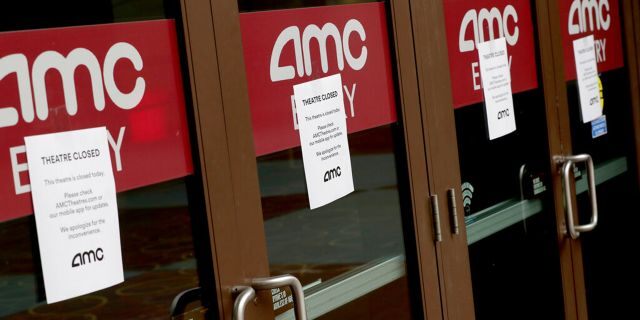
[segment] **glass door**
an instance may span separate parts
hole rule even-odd
[[[628,284],[637,282],[638,264],[624,257],[636,250],[638,241],[633,232],[627,232],[629,226],[637,225],[638,219],[634,212],[634,202],[639,193],[636,150],[637,140],[637,98],[632,98],[637,87],[637,70],[629,66],[636,65],[634,38],[632,15],[632,1],[602,0],[588,3],[577,1],[557,1],[562,39],[564,77],[572,153],[590,155],[595,169],[595,191],[588,187],[589,177],[585,163],[577,163],[572,169],[573,177],[568,177],[568,181],[576,185],[570,189],[578,204],[573,217],[577,232],[568,232],[567,236],[575,241],[574,252],[582,254],[575,268],[579,271],[583,268],[588,315],[590,319],[607,319],[625,316],[634,311],[632,297],[622,293]],[[583,113],[585,103],[581,102],[580,95],[588,91],[578,85],[577,67],[574,57],[574,41],[580,41],[591,36],[593,40],[592,56],[596,63],[597,96],[599,100],[597,106],[602,115],[593,120],[586,119]],[[586,225],[594,221],[594,214],[597,214],[595,229],[579,231],[580,225]]]
[[[444,0],[440,3],[415,6],[414,16],[425,17],[427,22],[413,22],[424,30],[446,30],[449,70],[443,71],[438,68],[444,60],[437,49],[444,41],[438,32],[416,33],[419,65],[430,65],[431,70],[418,70],[422,89],[437,106],[423,106],[426,137],[440,151],[433,162],[446,163],[433,169],[434,194],[447,195],[449,207],[443,218],[442,243],[447,291],[442,295],[447,313],[454,318],[471,318],[457,313],[470,305],[461,293],[450,293],[460,287],[472,289],[476,318],[609,318],[632,313],[631,296],[622,294],[629,283],[635,283],[636,265],[625,258],[634,250],[636,241],[633,232],[624,232],[624,225],[634,225],[635,217],[629,209],[638,193],[637,152],[638,135],[637,54],[633,40],[637,29],[637,4],[629,1],[468,1]],[[488,114],[480,76],[478,44],[504,37],[513,100],[512,113]],[[597,63],[596,96],[591,97],[604,117],[584,120],[576,80],[573,41],[592,35],[592,60]],[[489,138],[489,116],[515,117],[515,131],[494,139]],[[467,270],[454,268],[465,258],[455,242],[466,241],[470,263],[470,284],[466,287]],[[455,134],[440,139],[450,122],[455,123]],[[433,80],[450,80],[450,87],[433,85]],[[594,163],[593,175],[583,163],[589,159]],[[444,12],[443,23],[433,11]],[[563,165],[563,160],[573,160],[574,164]],[[464,209],[464,224],[458,213]],[[572,219],[577,227],[569,230]],[[443,146],[447,142],[457,148]],[[459,166],[452,165],[453,157]]]
[[[0,133],[0,144],[3,155],[0,161],[0,249],[0,319],[165,319],[189,314],[189,318],[203,319],[205,311],[201,294],[181,295],[182,292],[201,287],[212,287],[208,245],[206,228],[202,229],[205,213],[199,208],[201,188],[195,178],[188,117],[190,106],[185,98],[183,81],[181,33],[179,2],[157,0],[106,1],[41,3],[33,1],[14,2],[0,13],[0,59],[3,69],[0,85],[2,111]],[[106,126],[110,140],[109,147],[118,194],[117,199],[124,282],[108,288],[48,305],[40,257],[41,252],[32,206],[28,171],[23,140],[25,136],[73,130]],[[96,68],[105,68],[105,54],[115,43],[126,43],[138,53],[139,63],[122,59],[113,67],[112,80],[123,95],[138,87],[141,80],[145,84],[140,99],[125,108],[116,104],[117,97],[108,89],[102,92],[102,74],[93,77]],[[32,97],[32,92],[23,92],[16,85],[16,75],[7,71],[18,67],[8,62],[7,56],[22,56],[27,62],[27,78],[34,64],[46,64],[42,79],[46,92],[33,92],[38,118],[24,102]],[[81,243],[90,242],[100,233],[100,227],[84,224],[69,226],[68,237]],[[65,211],[55,219],[63,225],[80,215],[79,211]],[[86,259],[110,259],[109,252],[99,257],[97,251],[86,253]],[[44,63],[44,52],[61,58]],[[78,61],[71,52],[81,52],[86,59]],[[85,271],[97,264],[83,263],[80,268]],[[77,109],[70,112],[73,101]]]
[[[422,318],[426,312],[439,313],[436,258],[432,240],[425,240],[429,258],[416,254],[414,211],[424,214],[425,206],[413,208],[413,192],[427,188],[424,166],[411,171],[408,138],[419,148],[423,148],[419,117],[413,117],[406,123],[407,114],[418,110],[406,110],[402,101],[407,96],[398,92],[396,54],[405,48],[397,49],[397,40],[390,36],[389,3],[374,1],[314,1],[266,2],[238,1],[240,27],[248,97],[247,109],[230,111],[237,121],[251,121],[239,134],[250,135],[253,141],[251,150],[243,149],[235,154],[244,159],[253,159],[257,177],[259,203],[252,198],[246,202],[258,211],[263,229],[248,236],[255,246],[266,246],[265,260],[258,257],[266,272],[237,282],[234,314],[245,313],[242,303],[255,294],[258,298],[257,318],[292,319],[303,303],[310,319],[407,319]],[[355,191],[324,206],[311,210],[303,157],[299,133],[301,122],[293,94],[293,86],[333,75],[340,75],[349,154]],[[429,279],[431,290],[430,311],[424,311],[421,288],[427,281],[421,277]],[[330,145],[323,160],[331,158],[335,149],[345,150],[344,146]],[[422,267],[429,270],[421,274],[415,270],[416,259],[425,259]],[[414,154],[414,161],[424,163],[424,148]],[[336,138],[335,129],[320,133],[327,140]],[[433,235],[430,230],[420,232],[426,238]],[[421,186],[412,189],[409,180]],[[325,176],[324,183],[337,176]]]
[[[536,1],[479,1],[443,0],[452,92],[461,185],[451,192],[461,198],[463,206],[459,211],[458,223],[466,225],[466,231],[475,315],[477,319],[561,319],[566,315],[564,311],[560,253],[558,248],[556,220],[550,161],[545,93],[543,71],[540,54],[540,36],[538,28]],[[482,85],[490,83],[481,81],[478,47],[480,43],[504,37],[506,45],[508,67],[510,71],[510,85],[513,95],[513,113],[493,114],[487,108]],[[515,131],[496,138],[490,136],[489,117],[514,117]]]

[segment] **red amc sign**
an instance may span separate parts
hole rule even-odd
[[[565,81],[576,79],[575,64],[573,46],[573,40],[594,34],[597,65],[599,73],[623,67],[624,63],[620,24],[618,0],[562,0],[559,4],[563,41],[564,53]]]
[[[187,175],[193,171],[190,150],[174,21],[167,20],[0,33],[0,138],[0,222],[33,213],[24,143],[25,136],[102,126],[107,126],[117,190],[123,191]]]
[[[502,37],[506,38],[511,74],[512,93],[516,93],[537,88],[536,62],[535,57],[530,1],[526,0],[478,0],[474,1],[460,0],[444,0],[444,6],[447,40],[454,109],[483,101],[477,49],[476,44]]]
[[[342,75],[348,132],[354,132],[394,122],[396,116],[385,11],[383,2],[366,4],[344,5],[250,13],[244,13],[240,16],[256,156],[272,153],[300,145],[293,93],[293,85],[338,73]]]

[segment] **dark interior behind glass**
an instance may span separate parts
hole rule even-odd
[[[553,196],[551,192],[547,124],[538,48],[535,2],[531,1],[535,57],[538,80],[538,88],[514,94],[513,99],[517,131],[489,141],[486,123],[485,107],[483,102],[455,109],[455,116],[463,195],[465,199],[465,212],[476,319],[564,319],[562,287],[557,242]],[[476,236],[476,229],[484,229],[480,236]],[[491,221],[489,227],[482,221]],[[512,74],[512,80],[518,75]]]
[[[212,287],[208,273],[201,279],[198,269],[212,267],[201,264],[210,261],[206,225],[201,221],[205,216],[200,209],[202,200],[195,196],[200,188],[194,175],[118,194],[120,229],[125,282],[103,290],[51,305],[46,305],[39,256],[34,215],[0,223],[0,311],[0,318],[13,319],[31,318],[46,319],[84,319],[93,318],[116,319],[168,319],[171,301],[181,291],[199,286]],[[10,31],[157,19],[180,19],[179,2],[156,0],[95,0],[91,1],[65,1],[45,2],[23,1],[13,2],[10,7],[0,11],[0,31]],[[195,241],[194,234],[205,235],[204,241]],[[181,39],[176,40],[182,48]],[[179,38],[182,32],[177,30]]]

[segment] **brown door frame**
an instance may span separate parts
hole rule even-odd
[[[220,319],[231,319],[234,286],[248,284],[251,278],[269,276],[266,244],[251,126],[245,75],[243,57],[237,4],[236,0],[181,0],[182,7],[191,92],[196,120],[196,133],[204,191],[215,284],[217,315]],[[418,94],[410,10],[408,0],[391,0],[388,4],[393,47],[395,55],[399,107],[403,121],[411,191],[416,252],[406,252],[417,257],[419,285],[422,295],[424,317],[428,319],[442,319],[436,252],[433,242],[432,219],[425,200],[429,189]],[[268,298],[266,303],[258,303],[259,312],[249,310],[257,318],[268,318],[271,304]]]
[[[547,117],[549,137],[549,146],[552,168],[556,168],[553,158],[554,155],[572,155],[572,144],[568,106],[566,84],[564,77],[564,67],[563,45],[561,36],[564,25],[558,12],[558,0],[538,1],[538,21],[543,71],[545,92],[553,92],[553,95],[545,94],[547,115],[557,114],[557,117]],[[561,269],[563,282],[565,305],[565,319],[588,319],[587,304],[581,241],[572,239],[566,235],[566,227],[563,197],[560,174],[556,171],[552,178],[556,213],[558,243],[561,256]],[[636,49],[638,36],[638,19],[640,15],[638,11],[639,5],[631,0],[620,0],[620,12],[623,17],[627,59],[630,84],[636,155],[640,155],[640,95],[638,91],[638,53]],[[636,160],[636,167],[640,169],[640,161]],[[545,63],[550,64],[550,68],[543,67]],[[574,212],[574,219],[577,219],[578,212]],[[573,207],[577,208],[574,197]],[[549,33],[550,38],[542,36]],[[541,40],[545,40],[544,46]]]
[[[424,133],[429,150],[428,163],[431,190],[441,198],[446,197],[446,189],[453,188],[459,193],[460,180],[456,134],[446,47],[445,25],[442,16],[442,1],[412,2],[412,15],[422,17],[414,22],[418,74],[423,111]],[[571,154],[571,143],[566,90],[564,77],[561,33],[551,31],[562,30],[556,0],[542,0],[534,2],[536,6],[541,75],[544,94],[549,142],[549,163],[555,168],[554,155]],[[464,227],[461,236],[456,236],[451,233],[449,226],[450,211],[440,206],[443,235],[443,242],[438,245],[438,253],[442,258],[439,267],[444,284],[440,286],[443,293],[444,319],[473,319],[474,315],[468,255]],[[560,256],[560,266],[566,319],[586,319],[586,300],[580,242],[572,241],[565,236],[563,195],[560,175],[555,171],[552,180],[557,227],[557,238]],[[629,1],[622,0],[629,6]]]
[[[209,238],[212,254],[216,301],[212,303],[212,314],[217,306],[217,318],[230,320],[233,303],[232,288],[237,285],[247,284],[250,278],[269,275],[266,246],[255,245],[251,240],[260,237],[265,238],[259,203],[255,158],[240,156],[243,154],[252,154],[253,150],[250,127],[244,73],[236,70],[244,70],[244,63],[236,54],[241,48],[238,19],[231,19],[223,12],[233,12],[229,5],[231,1],[181,0],[193,106],[196,119],[196,131],[208,221]]]
[[[236,70],[244,70],[237,4],[235,0],[182,0],[182,7],[197,135],[213,259],[218,315],[222,319],[230,319],[233,302],[232,286],[249,283],[250,278],[269,275],[256,166],[253,148],[245,74]],[[453,188],[460,193],[460,180],[446,46],[442,2],[393,0],[388,5],[396,62],[398,97],[404,126],[413,208],[413,218],[417,252],[417,259],[424,317],[428,319],[474,319],[474,312],[466,237],[463,223],[461,236],[452,234],[445,190]],[[546,113],[549,140],[550,164],[555,154],[571,154],[571,147],[566,90],[562,66],[562,40],[559,32],[561,25],[556,0],[536,1],[539,45]],[[560,175],[554,174],[552,179],[558,232],[565,310],[565,319],[587,319],[586,300],[580,242],[570,240],[565,236],[563,199]],[[640,43],[640,5],[630,0],[621,0],[627,44],[636,146],[640,146],[640,113],[638,47]],[[443,241],[433,246],[433,223],[429,200],[429,194],[439,195]],[[433,32],[420,32],[420,30],[437,30]]]
[[[640,4],[638,1],[626,0],[621,0],[620,14],[623,16],[624,24],[622,27],[624,31],[624,37],[627,61],[626,61],[629,74],[629,84],[631,96],[632,110],[632,115],[634,126],[634,138],[636,150],[636,167],[639,184],[640,182]]]
[[[413,2],[413,15],[423,17],[414,21],[416,30],[431,30],[427,32],[416,32],[416,48],[418,59],[421,96],[428,97],[422,105],[426,136],[430,152],[428,167],[432,188],[440,198],[446,198],[446,191],[452,187],[459,195],[461,182],[454,115],[454,109],[452,103],[447,46],[442,45],[446,40],[442,1],[430,2]],[[461,235],[455,235],[451,232],[450,223],[451,211],[440,207],[443,235],[443,241],[439,246],[439,254],[443,257],[440,267],[444,281],[443,296],[445,319],[474,319],[474,313],[471,278],[465,227],[460,223]],[[544,93],[547,114],[556,115],[556,110],[553,47],[560,39],[551,39],[548,3],[540,1],[536,3],[539,45]],[[565,310],[565,318],[576,319],[575,293],[571,252],[569,245],[558,227],[558,240],[560,248],[560,262]],[[563,148],[558,135],[558,120],[555,116],[547,117],[550,154],[559,154]],[[554,198],[562,199],[560,176],[553,178]],[[557,218],[563,218],[564,208],[556,206]],[[462,208],[460,196],[458,198],[457,208]]]
[[[418,82],[421,100],[423,131],[427,147],[427,164],[431,194],[438,197],[442,235],[442,241],[437,243],[438,263],[442,296],[443,319],[475,319],[466,235],[466,229],[463,218],[459,216],[460,235],[452,234],[447,194],[447,189],[455,188],[456,194],[460,194],[460,175],[454,115],[453,111],[447,45],[442,1],[412,1],[411,6],[412,16],[419,17],[412,21],[415,32],[414,37],[417,62]],[[462,208],[461,197],[457,197],[457,208]]]
[[[422,103],[418,85],[419,81],[416,62],[416,47],[414,29],[412,22],[412,3],[408,0],[390,0],[390,13],[396,60],[396,66],[398,82],[397,86],[405,132],[405,140],[411,187],[414,232],[416,240],[417,256],[424,319],[442,319],[444,310],[441,303],[442,295],[442,290],[439,285],[442,268],[437,257],[437,248],[434,244],[434,223],[428,200],[432,186],[428,178],[426,142],[423,133],[422,111],[420,107]]]
[[[538,24],[538,33],[542,68],[543,72],[542,76],[545,95],[545,103],[549,144],[549,153],[552,172],[552,185],[557,232],[557,239],[560,257],[560,264],[565,313],[565,319],[586,319],[586,297],[584,283],[584,273],[581,256],[581,243],[572,241],[566,234],[565,210],[562,180],[560,173],[560,167],[555,163],[554,156],[572,154],[570,127],[566,89],[566,84],[564,79],[562,33],[558,32],[565,26],[560,19],[558,2],[554,0],[536,1]]]

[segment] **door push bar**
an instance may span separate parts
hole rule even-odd
[[[233,288],[233,292],[239,292],[239,293],[234,302],[232,320],[245,320],[245,310],[250,301],[254,300],[256,290],[263,290],[274,289],[287,286],[291,288],[294,305],[294,310],[297,320],[307,320],[304,298],[304,294],[302,286],[299,280],[295,277],[291,275],[283,275],[269,278],[256,278],[251,281],[251,286],[238,286]]]
[[[572,239],[576,239],[580,236],[580,232],[586,232],[591,231],[597,226],[598,220],[598,214],[596,190],[594,166],[591,156],[587,154],[579,154],[581,155],[561,156],[556,157],[557,162],[562,164],[562,175],[564,191],[566,211],[567,229]],[[573,165],[578,162],[586,162],[587,168],[588,189],[591,202],[591,208],[592,212],[591,221],[585,225],[575,225],[574,220],[570,183]]]

